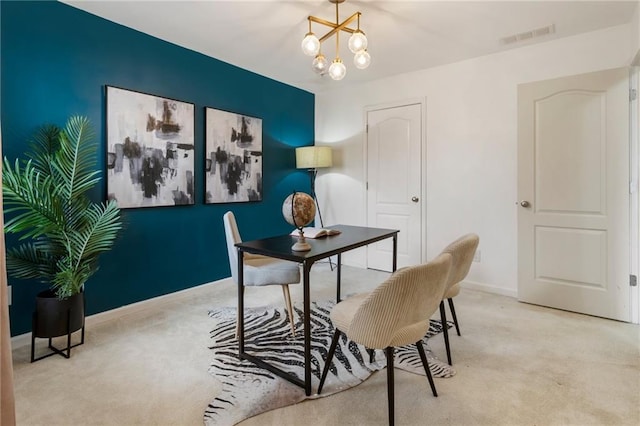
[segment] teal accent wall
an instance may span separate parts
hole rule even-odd
[[[230,276],[221,216],[228,210],[234,211],[244,240],[288,232],[291,228],[282,218],[281,203],[293,190],[309,192],[309,175],[296,169],[294,147],[314,144],[314,95],[307,92],[130,29],[58,2],[46,1],[1,1],[0,6],[0,38],[1,56],[0,97],[3,155],[11,159],[23,157],[29,138],[37,127],[45,123],[64,125],[68,117],[75,114],[88,116],[103,147],[105,139],[105,84],[189,102],[195,104],[195,181],[196,205],[190,206],[131,209],[124,210],[126,228],[113,250],[101,258],[99,271],[86,284],[87,314],[93,314],[195,286]],[[211,107],[263,118],[263,201],[254,203],[204,204],[204,107]],[[35,295],[48,286],[39,283],[9,278],[14,300],[10,308],[12,335],[30,332]],[[106,189],[103,185],[91,195],[97,201],[104,201]],[[96,153],[104,174],[105,148]],[[6,243],[9,248],[17,239],[7,235]]]

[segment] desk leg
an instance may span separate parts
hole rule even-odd
[[[237,272],[238,280],[238,306],[237,315],[238,329],[239,357],[241,358],[245,351],[244,350],[244,296],[243,257],[244,252],[238,248],[238,274]]]
[[[336,303],[340,302],[341,300],[341,254],[340,252],[337,256],[337,281],[336,285],[337,289]]]
[[[310,293],[309,278],[312,262],[304,261],[303,264],[303,284],[304,304],[303,308],[304,316],[303,320],[304,322],[304,361],[305,375],[304,380],[305,394],[310,397],[311,393],[311,345],[310,302]]]
[[[392,272],[395,272],[397,269],[397,233],[393,235],[393,255]]]

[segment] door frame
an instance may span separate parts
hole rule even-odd
[[[363,109],[363,125],[364,129],[363,136],[363,179],[365,196],[363,198],[364,206],[363,210],[365,215],[364,220],[368,227],[368,190],[367,186],[368,178],[368,113],[377,110],[389,109],[419,104],[421,108],[421,122],[420,147],[421,151],[420,168],[421,182],[420,197],[422,201],[420,211],[420,225],[422,230],[420,238],[420,261],[425,262],[427,258],[426,256],[427,238],[427,207],[426,203],[427,185],[427,150],[426,113],[427,101],[426,97],[416,97],[370,105],[366,105]],[[365,256],[365,267],[368,267],[368,252]]]
[[[630,221],[629,225],[630,239],[630,273],[640,278],[640,201],[639,197],[640,151],[640,101],[639,97],[640,61],[640,53],[639,51],[629,69],[629,89],[631,94],[634,89],[636,94],[635,99],[630,98],[629,109],[629,152],[630,182],[629,193],[630,204],[629,208],[630,212]],[[630,321],[635,324],[640,324],[640,284],[630,288]]]

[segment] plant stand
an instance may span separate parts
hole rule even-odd
[[[33,325],[31,341],[31,363],[48,357],[57,354],[69,359],[70,357],[71,348],[84,344],[85,330],[84,324],[81,329],[81,341],[71,346],[71,336],[73,333],[69,328],[67,335],[67,344],[65,348],[60,349],[55,347],[52,343],[53,337],[48,337],[48,348],[52,351],[45,355],[35,358],[35,346],[36,332],[35,327],[37,323],[37,312],[34,312],[33,317]],[[69,310],[68,313],[69,319],[71,315]]]
[[[45,291],[38,295],[36,306],[32,319],[31,350],[31,363],[48,357],[57,354],[69,359],[71,352],[71,348],[84,344],[85,333],[84,314],[85,310],[84,303],[84,294],[82,293],[60,301],[49,291]],[[36,338],[47,338],[50,352],[37,358],[35,356],[35,342]],[[52,340],[55,337],[66,336],[66,347],[58,348],[53,345]],[[81,331],[81,342],[71,345],[71,335],[77,331]]]

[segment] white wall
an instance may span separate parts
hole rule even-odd
[[[335,167],[318,178],[318,193],[322,206],[325,223],[366,224],[364,180],[364,107],[406,99],[426,98],[427,109],[426,116],[426,224],[427,252],[424,260],[432,258],[450,241],[467,231],[480,234],[481,262],[473,265],[468,278],[469,284],[493,292],[515,296],[517,285],[517,84],[629,65],[635,53],[632,23],[581,35],[538,44],[448,65],[396,76],[350,88],[342,87],[316,95],[316,142],[334,146]],[[366,266],[365,254],[362,250],[342,258],[345,265]]]
[[[631,46],[632,52],[640,53],[640,2],[639,0],[636,6],[636,11],[633,16],[633,20],[631,22],[631,36],[632,34]]]
[[[631,28],[631,51],[636,58],[636,66],[640,60],[640,1],[636,6],[635,12],[633,16],[632,20],[630,24]]]

